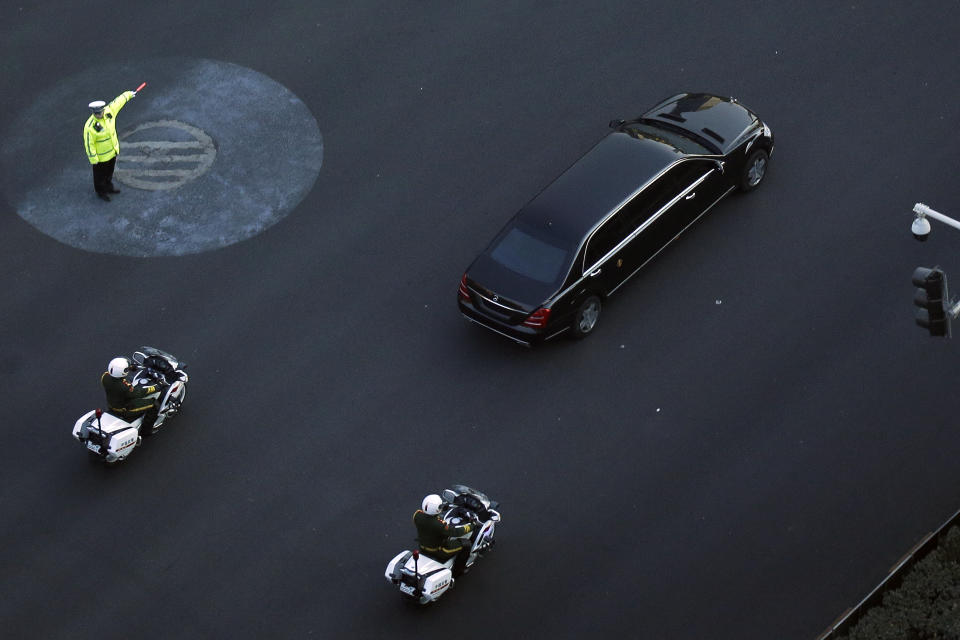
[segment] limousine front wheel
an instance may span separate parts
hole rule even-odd
[[[572,335],[576,338],[582,338],[589,334],[594,330],[600,315],[602,307],[601,301],[598,296],[589,296],[580,306],[575,314],[572,326]]]
[[[766,174],[769,160],[769,154],[764,149],[755,149],[749,156],[746,161],[740,183],[740,189],[745,192],[757,188],[763,180]]]

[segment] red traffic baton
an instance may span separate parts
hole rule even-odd
[[[147,83],[145,82],[144,82],[138,86],[135,90],[135,92],[139,92],[141,90],[145,87]]]

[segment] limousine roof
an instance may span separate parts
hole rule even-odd
[[[578,244],[589,231],[612,210],[638,189],[674,162],[686,156],[683,152],[667,144],[646,138],[637,138],[616,130],[605,137],[518,212],[518,222],[535,227],[549,229],[551,235],[571,244]]]

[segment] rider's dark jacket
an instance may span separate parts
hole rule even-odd
[[[101,378],[101,383],[105,391],[110,412],[123,418],[135,417],[143,414],[154,406],[154,399],[144,397],[157,391],[159,387],[155,385],[145,386],[134,386],[124,378],[115,378],[105,371]]]
[[[421,510],[417,510],[413,516],[413,520],[417,530],[420,551],[424,553],[442,560],[449,558],[459,552],[463,546],[463,542],[459,537],[471,532],[473,528],[472,523],[461,526],[454,526],[447,523],[437,515],[430,515]]]

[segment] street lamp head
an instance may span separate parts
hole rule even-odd
[[[925,216],[918,214],[913,221],[911,229],[914,238],[919,241],[926,241],[931,230],[931,227],[929,222]]]

